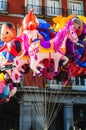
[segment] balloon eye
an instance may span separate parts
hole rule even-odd
[[[77,28],[78,30],[82,28],[80,27],[79,25]]]
[[[8,34],[8,32],[5,33]]]

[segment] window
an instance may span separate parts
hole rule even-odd
[[[72,14],[79,15],[83,15],[83,2],[81,1],[74,1],[76,0],[73,1],[69,0],[68,3],[68,15]]]
[[[79,77],[76,78],[74,77],[71,78],[72,84],[72,85],[83,86],[85,86],[86,84],[86,79]]]
[[[7,9],[7,4],[6,0],[0,0],[0,10],[2,10],[6,11]]]
[[[60,4],[59,0],[47,0],[46,3],[46,14],[49,15],[61,15],[62,14],[62,10],[60,8]]]
[[[34,7],[34,13],[37,14],[41,14],[42,12],[42,0],[26,0],[25,3],[25,5],[27,9],[26,13],[28,13],[32,7],[33,9]]]

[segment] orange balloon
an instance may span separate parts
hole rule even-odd
[[[32,8],[28,14],[27,14],[23,20],[23,24],[22,27],[23,25],[23,30],[32,30],[36,29],[39,25],[39,23],[37,19],[36,15],[33,14],[33,10]]]

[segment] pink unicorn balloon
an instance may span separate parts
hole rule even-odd
[[[40,71],[41,72],[38,68],[39,68],[43,69],[44,67],[44,66],[41,61],[42,61],[47,58],[47,59],[49,58],[54,60],[54,64],[55,66],[54,65],[55,70],[54,68],[54,73],[57,73],[58,71],[59,61],[61,60],[65,61],[63,63],[63,65],[67,65],[65,64],[70,60],[65,56],[66,48],[66,41],[68,37],[72,42],[76,43],[78,42],[78,38],[76,33],[74,29],[74,27],[71,22],[71,20],[67,25],[58,32],[54,38],[48,41],[41,40],[41,39],[36,42],[31,43],[28,48],[28,52],[30,57],[30,67],[33,71],[34,72],[40,75]]]

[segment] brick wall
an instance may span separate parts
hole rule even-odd
[[[8,9],[10,14],[24,14],[24,0],[8,0]]]

